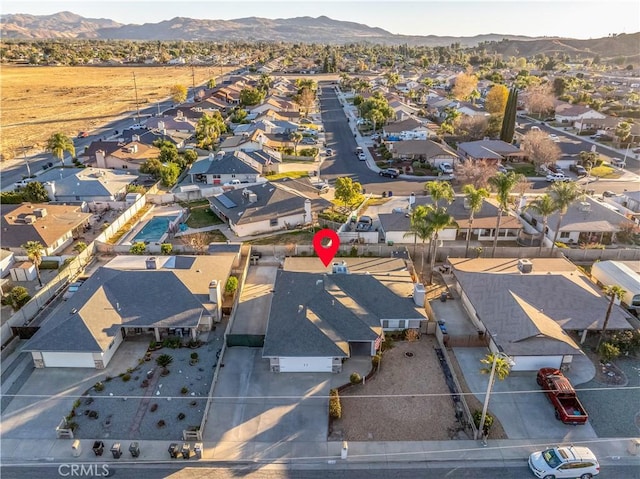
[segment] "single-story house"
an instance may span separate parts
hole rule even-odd
[[[253,185],[248,188],[240,188],[210,197],[209,201],[212,211],[227,223],[236,236],[242,237],[294,228],[311,223],[313,219],[313,212],[317,213],[331,206],[330,202],[316,196],[310,195],[306,196],[300,192],[279,184],[267,182],[259,185]]]
[[[410,226],[409,212],[398,212],[396,213],[386,213],[378,215],[381,231],[385,241],[403,244],[415,242],[413,236],[404,236],[409,232]],[[495,230],[498,214],[498,208],[491,200],[485,199],[479,212],[475,212],[471,235],[471,241],[492,241],[495,237]],[[446,241],[465,241],[468,228],[469,210],[464,197],[457,197],[450,205],[445,205],[448,212],[454,219],[458,225],[445,229],[439,233],[439,240]],[[498,241],[514,241],[517,237],[522,228],[520,221],[515,215],[503,214],[501,221]],[[430,205],[434,202],[428,197],[417,197],[414,206],[423,205]]]
[[[404,140],[406,141],[386,142],[387,147],[392,155],[393,159],[409,159],[421,161],[429,163],[435,166],[445,162],[449,163],[453,165],[458,158],[455,152],[446,145],[430,140]]]
[[[0,249],[0,278],[2,278],[9,274],[9,272],[15,263],[15,256],[14,252],[4,249]]]
[[[571,123],[583,121],[587,119],[605,119],[606,115],[590,108],[589,106],[581,105],[573,105],[566,103],[561,103],[555,107],[555,121],[563,123]]]
[[[195,134],[195,122],[190,121],[183,117],[179,118],[165,117],[151,117],[145,122],[145,128],[158,130],[163,133],[171,135],[174,133],[187,133],[191,135]]]
[[[257,165],[244,160],[245,153],[241,152],[226,153],[220,150],[217,154],[210,153],[209,157],[197,161],[191,165],[188,173],[192,183],[204,183],[210,185],[220,186],[235,180],[247,183],[255,183],[262,173],[262,169]]]
[[[197,340],[199,332],[209,331],[214,323],[221,320],[222,294],[234,261],[234,255],[196,256],[118,256],[100,268],[87,279],[73,296],[56,309],[24,347],[24,351],[31,353],[36,367],[73,367],[102,369],[107,366],[121,343],[129,336],[147,335],[158,342],[171,335]]]
[[[123,145],[114,151],[109,152],[99,149],[95,151],[96,165],[98,168],[109,169],[125,169],[137,171],[147,160],[159,157],[160,151],[157,147],[144,144],[136,141],[131,142]]]
[[[0,204],[2,236],[1,243],[2,247],[18,254],[26,254],[21,246],[29,241],[39,241],[43,246],[45,256],[53,255],[61,251],[72,243],[84,230],[85,226],[89,225],[92,214],[83,212],[80,206],[23,203],[18,205],[8,204]]]
[[[470,319],[480,333],[489,336],[491,350],[502,351],[514,360],[513,371],[534,371],[544,367],[560,368],[571,364],[573,357],[584,355],[576,341],[584,342],[588,330],[595,333],[601,331],[609,302],[596,285],[574,265],[564,258],[521,259],[513,258],[449,258],[455,283],[455,288]],[[630,315],[619,306],[614,306],[607,330],[623,330],[632,329],[626,318]]]
[[[107,169],[85,168],[74,174],[61,179],[45,182],[44,186],[49,195],[50,200],[59,202],[96,201],[110,201],[123,200],[127,193],[127,187],[138,179],[137,175]]]
[[[413,118],[409,118],[405,120],[388,124],[383,127],[383,136],[387,137],[392,136],[407,140],[410,139],[415,139],[426,140],[429,136],[430,131],[425,124]]]
[[[488,117],[491,115],[480,106],[472,103],[464,102],[459,102],[456,107],[457,111],[463,115],[474,117]]]
[[[498,163],[510,160],[520,159],[527,154],[517,147],[501,140],[479,140],[475,141],[458,143],[457,153],[463,161],[468,159],[474,161],[484,160],[490,163]]]
[[[374,356],[380,347],[385,331],[419,328],[427,318],[423,307],[418,307],[409,296],[415,289],[403,260],[390,258],[361,259],[351,267],[349,262],[337,263],[325,268],[317,258],[287,258],[283,269],[277,272],[265,336],[262,357],[270,360],[270,367],[273,372],[338,372],[342,370],[344,360],[352,356]]]
[[[557,241],[568,244],[597,243],[608,245],[615,241],[615,235],[621,228],[622,223],[633,224],[632,221],[616,210],[615,206],[597,200],[591,197],[586,197],[573,203],[567,210],[562,220]],[[538,230],[542,232],[542,217],[530,209],[525,208],[523,212],[524,219]],[[556,212],[548,217],[546,236],[549,241],[553,241],[555,230],[560,213]]]

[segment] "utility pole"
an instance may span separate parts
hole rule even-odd
[[[30,166],[27,159],[26,153],[26,149],[22,140],[21,139],[21,144],[24,158],[25,164],[26,164],[28,177],[31,177],[31,173]]]
[[[192,81],[193,97],[193,101],[194,103],[196,99],[196,95],[195,76],[195,70],[193,64],[192,66]]]
[[[137,121],[139,124],[140,118],[139,106],[138,101],[137,84],[136,79],[135,72],[132,72],[133,77],[135,94],[135,98],[137,114]]]

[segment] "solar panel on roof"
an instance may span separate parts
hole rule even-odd
[[[238,206],[230,199],[223,194],[222,195],[216,196],[216,198],[224,207],[230,209]]]

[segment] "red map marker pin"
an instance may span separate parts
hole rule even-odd
[[[336,232],[330,229],[324,229],[317,232],[314,236],[312,242],[316,253],[321,260],[325,267],[329,265],[335,256],[340,246],[340,239]],[[331,240],[326,246],[322,243],[325,238]]]

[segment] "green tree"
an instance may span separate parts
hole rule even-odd
[[[599,339],[595,350],[599,350],[602,341],[605,335],[610,318],[613,306],[616,300],[620,301],[624,296],[627,292],[621,286],[617,285],[608,285],[603,288],[603,292],[609,299],[609,301],[606,313],[605,318]]]
[[[20,286],[16,286],[11,289],[7,295],[2,298],[2,304],[11,306],[14,311],[18,311],[21,307],[28,303],[31,298],[28,291],[25,287]]]
[[[217,83],[215,78],[210,78],[207,83],[207,87],[210,89],[216,88],[215,87]]]
[[[77,252],[77,253],[81,253],[82,251],[86,250],[87,246],[88,245],[84,242],[80,241],[73,247],[73,250]]]
[[[25,200],[26,201],[34,203],[39,203],[48,202],[49,198],[48,194],[46,190],[41,182],[34,181],[29,183],[22,189],[22,193]]]
[[[156,158],[150,158],[143,163],[140,167],[139,171],[144,174],[152,175],[155,179],[160,179],[160,173],[163,166],[161,162]]]
[[[242,106],[251,106],[259,104],[264,98],[264,93],[260,90],[256,88],[246,88],[240,91],[240,101]]]
[[[492,257],[495,257],[501,222],[503,214],[508,211],[510,194],[511,192],[518,182],[521,176],[513,172],[507,173],[499,173],[489,179],[489,184],[495,191],[498,204],[498,214],[492,249]]]
[[[465,195],[465,207],[467,207],[469,211],[468,229],[466,234],[465,257],[468,257],[471,235],[475,214],[481,211],[485,198],[489,197],[490,194],[488,190],[484,188],[476,188],[472,185],[468,184],[463,187],[463,192]]]
[[[621,143],[625,142],[631,135],[631,131],[632,127],[631,123],[626,121],[622,121],[616,126],[615,133],[616,136]]]
[[[221,114],[218,110],[212,113],[205,113],[198,121],[196,125],[196,138],[198,147],[211,150],[222,133],[227,132],[227,127]]]
[[[182,155],[186,164],[189,165],[193,164],[198,158],[197,152],[194,150],[190,149],[183,152]]]
[[[158,159],[161,163],[177,162],[178,158],[178,153],[174,144],[172,147],[163,146],[160,150],[160,153]]]
[[[334,196],[336,200],[347,206],[351,207],[356,204],[362,201],[362,187],[360,183],[354,181],[349,177],[340,177],[336,179]]]
[[[298,104],[302,111],[305,117],[307,116],[312,107],[315,105],[316,100],[316,96],[314,91],[307,87],[304,87],[301,92],[294,96],[294,102]]]
[[[429,206],[423,205],[418,205],[411,211],[410,218],[410,223],[409,230],[404,235],[404,237],[413,237],[414,239],[413,257],[415,258],[415,247],[418,238],[422,241],[421,264],[421,269],[422,279],[424,282],[424,261],[425,257],[426,241],[431,238],[432,234],[431,226],[427,221],[427,214],[429,211]]]
[[[548,217],[557,211],[557,205],[553,198],[549,194],[545,194],[533,200],[527,207],[542,217],[542,236],[538,254],[541,254],[547,230]]]
[[[427,182],[424,186],[425,190],[429,194],[431,198],[434,203],[435,207],[439,207],[439,203],[442,199],[448,204],[452,203],[455,197],[455,193],[450,183],[446,181],[441,181],[435,180]]]
[[[359,109],[361,117],[372,122],[374,131],[382,124],[395,116],[395,111],[388,105],[388,101],[379,92],[375,92],[372,96],[360,104]]]
[[[300,132],[296,131],[292,131],[290,135],[290,140],[293,141],[294,145],[294,155],[298,156],[297,155],[297,149],[300,142],[303,138],[303,136]]]
[[[554,235],[553,242],[550,255],[552,256],[553,252],[559,233],[562,221],[570,205],[583,195],[577,183],[573,182],[555,182],[549,189],[549,191],[552,195],[556,205],[556,209],[559,213]]]
[[[171,87],[170,91],[170,95],[174,103],[182,103],[186,101],[187,97],[188,91],[187,87],[181,84],[176,84]]]
[[[72,140],[68,137],[62,133],[56,133],[48,138],[45,149],[61,161],[61,162],[64,167],[64,153],[67,152],[74,156],[75,156],[75,148]]]
[[[432,246],[430,271],[429,280],[429,284],[433,284],[433,278],[438,247],[439,233],[450,226],[457,226],[452,216],[448,214],[447,209],[440,207],[432,208],[427,212],[426,222],[428,223],[431,230],[431,244]]]
[[[140,241],[141,242],[136,242],[131,245],[129,251],[130,254],[137,255],[142,255],[146,254],[146,246],[144,242]]]
[[[173,186],[177,181],[181,173],[180,168],[176,163],[170,162],[163,166],[160,172],[160,177],[164,186],[169,187]]]
[[[21,246],[26,252],[29,259],[34,265],[36,268],[37,278],[40,286],[42,286],[40,271],[40,267],[45,251],[44,246],[38,241],[29,241]]]
[[[471,94],[473,90],[477,88],[478,79],[476,76],[470,73],[461,73],[456,77],[454,86],[452,92],[455,98],[459,100],[467,100]]]
[[[508,359],[502,355],[493,353],[489,353],[484,358],[480,360],[485,366],[480,369],[481,374],[491,374],[492,370],[494,370],[493,378],[489,378],[494,384],[496,378],[501,381],[502,381],[508,377],[511,371],[511,365]],[[486,436],[489,432],[490,427],[493,421],[489,422],[486,419],[491,415],[487,414],[481,427],[482,417],[477,425],[478,428],[483,427],[481,433]],[[489,384],[489,390],[493,389],[493,384]]]
[[[225,285],[225,293],[231,296],[233,296],[237,290],[239,285],[238,278],[234,276],[230,276],[227,281]]]
[[[508,143],[512,143],[515,132],[516,117],[517,113],[518,91],[514,86],[509,92],[509,93],[501,127],[500,139]]]

